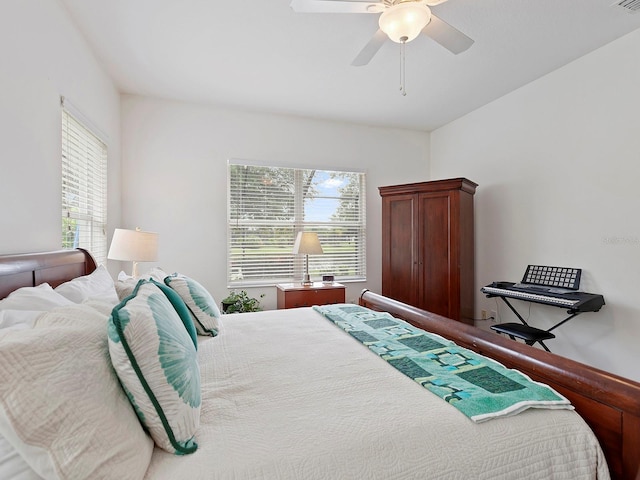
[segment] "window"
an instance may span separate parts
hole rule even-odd
[[[90,251],[98,263],[106,263],[107,247],[106,225],[107,215],[106,193],[107,189],[107,147],[101,140],[74,117],[68,110],[63,108],[62,113],[62,247],[70,249],[79,247]]]
[[[230,287],[271,284],[302,279],[305,266],[304,255],[292,255],[292,248],[298,231],[317,232],[325,254],[309,256],[309,271],[312,279],[325,274],[333,274],[337,280],[365,280],[366,274],[365,175],[361,172],[334,171],[263,166],[231,161],[229,165],[228,220],[228,282]]]

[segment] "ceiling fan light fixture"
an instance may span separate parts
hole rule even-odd
[[[431,12],[428,6],[419,2],[403,2],[394,5],[385,10],[381,15],[379,19],[379,25],[381,30],[393,41],[397,43],[409,42],[417,37],[431,19]]]

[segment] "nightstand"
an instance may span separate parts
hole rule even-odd
[[[277,308],[280,309],[339,303],[345,303],[345,286],[338,283],[329,283],[315,282],[311,285],[305,286],[300,283],[289,283],[276,285],[277,289]]]

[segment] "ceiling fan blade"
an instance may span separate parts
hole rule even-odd
[[[337,0],[292,0],[290,6],[295,12],[302,13],[380,13],[384,8],[384,4],[381,2],[343,1]]]
[[[475,42],[473,40],[458,30],[436,16],[432,14],[430,23],[422,30],[422,32],[453,53],[458,54],[468,49]]]
[[[383,31],[379,29],[374,35],[351,63],[352,66],[363,66],[369,63],[372,58],[379,50],[388,38],[388,37]]]

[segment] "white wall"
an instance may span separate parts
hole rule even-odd
[[[120,222],[120,130],[119,95],[110,79],[99,66],[86,43],[71,22],[64,8],[55,0],[3,0],[0,5],[0,143],[2,149],[0,183],[0,252],[4,254],[51,250],[61,247],[61,114],[59,96],[63,95],[107,136],[109,160],[109,225]]]
[[[556,330],[557,338],[547,342],[552,351],[640,381],[640,311],[638,274],[640,267],[640,190],[638,180],[640,173],[640,90],[640,31],[636,31],[432,133],[431,170],[433,178],[465,176],[480,184],[476,196],[476,284],[478,288],[495,280],[519,281],[528,264],[567,266],[583,268],[582,290],[604,294],[606,304],[600,312],[583,314]],[[564,316],[564,310],[543,306],[517,303],[535,326],[547,328]],[[500,321],[515,321],[515,317],[502,302],[486,298],[478,291],[476,298],[477,316],[481,308],[493,310],[499,305]]]
[[[211,107],[133,96],[122,96],[123,185],[123,227],[136,227],[160,233],[160,266],[167,271],[180,271],[198,280],[209,289],[219,302],[227,293],[226,270],[227,159],[234,158],[264,161],[280,165],[327,168],[337,167],[363,169],[367,174],[367,282],[347,284],[347,300],[356,299],[363,287],[381,291],[381,216],[378,186],[428,179],[429,139],[427,133],[318,121],[300,118],[226,110]],[[263,306],[275,309],[276,288],[248,289],[253,296],[264,292]],[[141,272],[152,264],[141,264]]]

